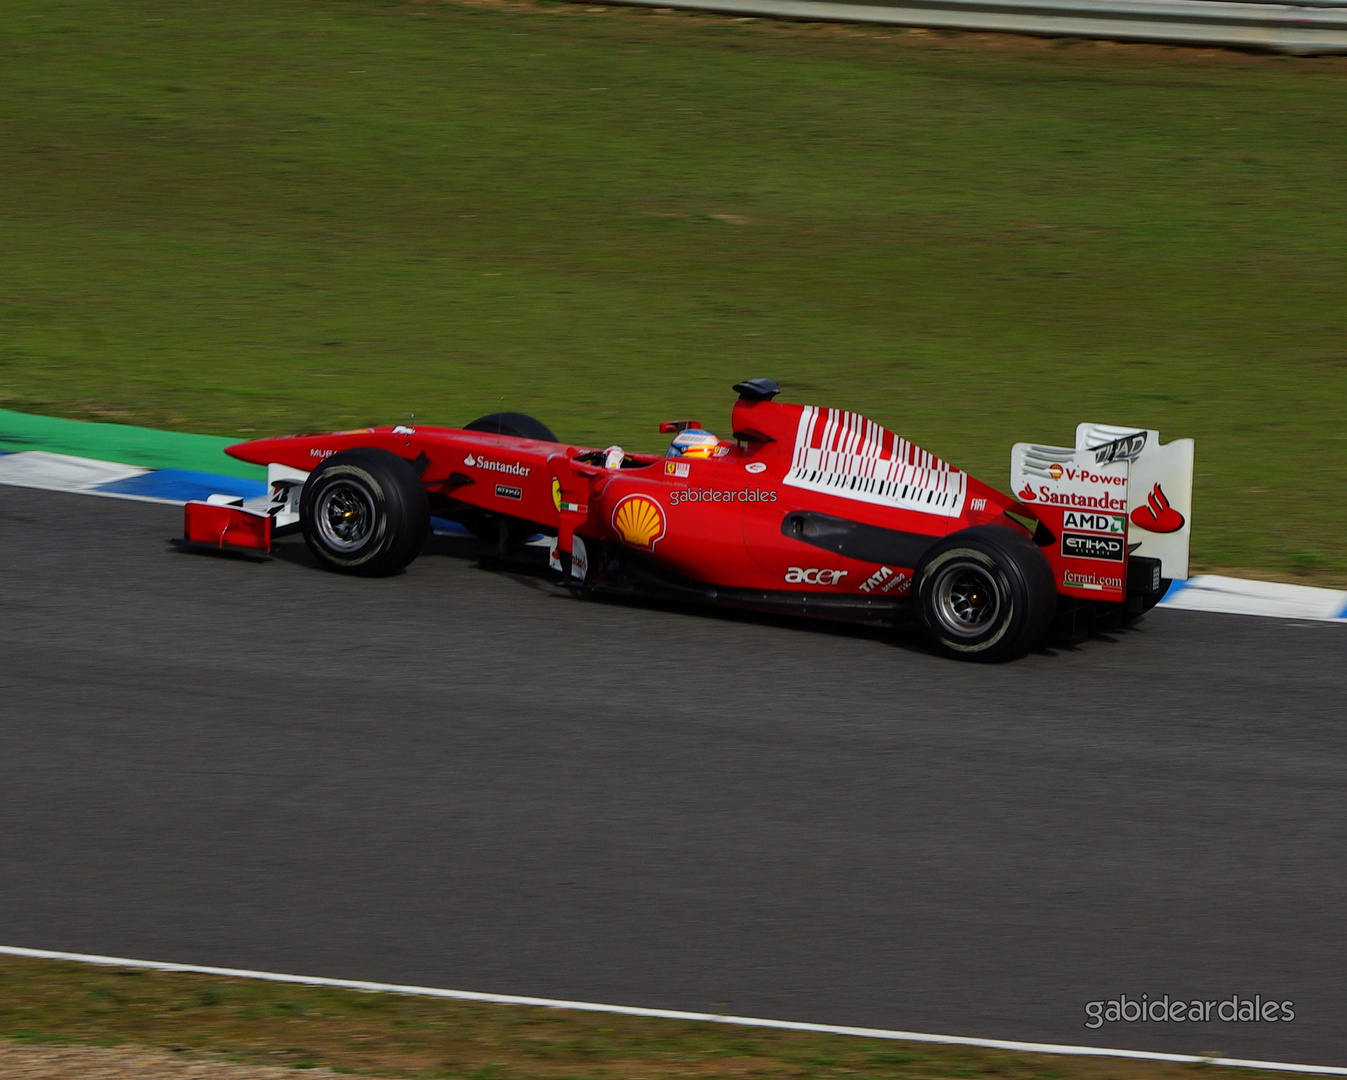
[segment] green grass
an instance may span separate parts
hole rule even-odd
[[[855,407],[992,482],[1004,485],[1011,441],[1066,441],[1081,418],[1142,425],[1198,440],[1194,554],[1198,564],[1325,581],[1347,578],[1347,61],[902,34],[558,6],[294,0],[9,1],[0,28],[0,407],[239,436],[397,420],[460,423],[501,406],[537,414],[569,439],[652,448],[658,419],[691,415],[724,426],[734,379],[770,374],[796,399]]]
[[[512,1006],[490,1005],[273,984],[243,980],[98,967],[0,957],[0,1038],[18,1042],[141,1046],[229,1057],[238,1061],[419,1078],[494,1078],[498,1080],[561,1080],[568,1077],[659,1080],[830,1080],[844,1077],[883,1080],[1254,1080],[1280,1074],[1195,1065],[1052,1056]]]

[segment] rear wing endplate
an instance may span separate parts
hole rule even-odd
[[[1011,476],[1012,492],[1050,531],[1056,540],[1044,549],[1063,594],[1113,601],[1124,600],[1127,590],[1127,565],[1130,557],[1157,559],[1163,579],[1184,579],[1188,577],[1194,443],[1188,438],[1161,445],[1158,431],[1082,422],[1077,428],[1074,448],[1022,443],[1012,449]]]

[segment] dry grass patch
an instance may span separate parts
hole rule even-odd
[[[197,1065],[223,1059],[239,1064],[413,1077],[477,1078],[481,1080],[561,1080],[565,1078],[774,1078],[872,1077],[899,1080],[1179,1080],[1197,1075],[1255,1080],[1259,1074],[1241,1070],[1105,1059],[1080,1059],[683,1022],[293,986],[189,974],[100,967],[16,958],[0,958],[0,1038],[33,1048],[75,1044],[158,1052],[150,1058],[127,1058],[128,1068],[139,1062],[146,1071],[108,1074],[153,1076],[176,1056]],[[25,1059],[0,1044],[0,1074],[10,1076],[6,1063]],[[62,1058],[30,1054],[25,1063],[36,1070]],[[113,1068],[118,1059],[106,1056],[97,1060]],[[233,1077],[199,1070],[191,1075]]]

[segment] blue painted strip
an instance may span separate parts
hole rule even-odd
[[[102,493],[130,495],[185,502],[191,500],[203,500],[212,494],[227,494],[250,499],[267,495],[266,482],[181,469],[167,468],[149,472],[139,476],[102,485],[94,489]]]
[[[431,523],[432,531],[438,535],[445,535],[457,537],[470,537],[475,534],[459,523],[449,520],[436,517],[431,517]]]
[[[1347,620],[1347,603],[1345,603],[1342,609],[1334,618],[1339,619]]]
[[[1172,581],[1160,603],[1169,601],[1188,588],[1192,579],[1176,580]]]

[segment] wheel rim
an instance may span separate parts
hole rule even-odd
[[[363,487],[348,481],[337,481],[324,489],[319,498],[315,516],[319,533],[324,543],[335,550],[346,552],[358,549],[368,541],[374,529],[375,511],[372,499]]]
[[[943,569],[932,590],[933,610],[943,629],[955,637],[970,638],[979,636],[995,625],[1001,610],[1001,591],[996,580],[987,568],[975,562],[960,560]]]

